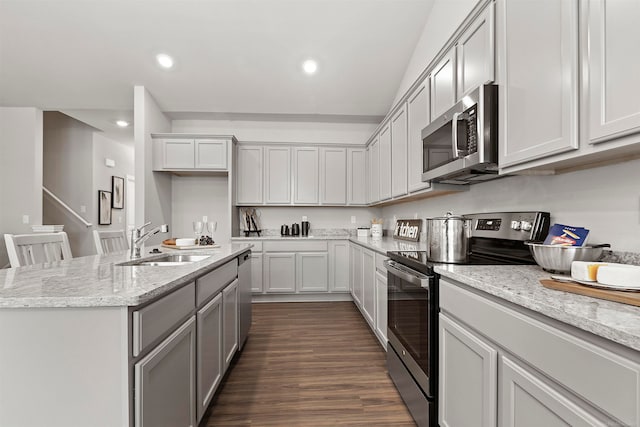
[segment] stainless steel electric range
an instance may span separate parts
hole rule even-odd
[[[427,259],[426,252],[418,251],[387,252],[389,259],[386,263],[388,274],[388,340],[387,359],[388,371],[417,425],[421,427],[438,425],[437,409],[438,401],[438,317],[439,307],[438,298],[439,276],[433,271],[436,264]],[[547,212],[504,212],[464,215],[471,219],[470,240],[470,256],[463,264],[474,265],[504,265],[533,264],[534,261],[524,241],[544,239],[548,231],[550,218]]]

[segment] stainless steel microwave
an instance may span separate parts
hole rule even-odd
[[[497,122],[498,108],[498,87],[494,85],[482,85],[464,97],[454,106],[433,121],[422,130],[423,150],[423,168],[422,181],[428,181],[455,184],[468,184],[497,178],[498,136]]]

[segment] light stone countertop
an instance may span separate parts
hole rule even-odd
[[[358,237],[352,236],[349,240],[352,242],[379,253],[386,256],[387,251],[426,251],[426,242],[413,242],[393,239],[393,237],[385,236],[381,238],[365,237]]]
[[[51,307],[85,307],[136,306],[152,300],[195,279],[234,258],[252,247],[252,244],[232,243],[217,248],[197,250],[180,250],[160,248],[163,253],[211,255],[207,260],[184,265],[167,267],[147,266],[119,266],[115,264],[130,261],[128,250],[106,255],[98,255],[74,258],[66,261],[0,270],[0,308]],[[152,246],[145,249],[143,259],[150,259],[162,256],[148,254]]]
[[[539,279],[549,279],[551,275],[537,266],[491,266],[440,264],[435,267],[435,271],[445,277],[560,321],[631,348],[640,351],[640,307],[549,289],[540,284]]]
[[[350,235],[349,231],[345,229],[311,229],[308,236],[298,235],[300,236],[284,236],[280,235],[280,230],[267,229],[262,231],[260,236],[254,233],[252,233],[249,237],[241,236],[232,237],[231,241],[251,241],[274,240],[336,240],[349,239]]]

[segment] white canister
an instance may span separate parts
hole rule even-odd
[[[371,236],[374,238],[381,238],[383,234],[382,225],[381,223],[375,223],[371,225]]]

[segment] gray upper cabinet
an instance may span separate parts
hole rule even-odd
[[[498,0],[496,4],[497,10],[497,32],[499,64],[499,115],[500,137],[499,164],[502,168],[578,148],[578,0],[541,0],[533,2],[528,0]]]
[[[255,146],[239,145],[237,151],[236,192],[236,204],[263,204],[263,177],[264,173],[263,164],[263,146]]]
[[[347,150],[347,159],[348,163],[347,168],[348,175],[347,180],[348,197],[347,202],[350,205],[366,205],[367,203],[368,187],[366,177],[367,170],[366,166],[367,160],[366,158],[368,151],[364,149],[355,149],[351,148]]]
[[[265,169],[265,178],[264,182],[265,190],[265,204],[291,204],[291,156],[289,147],[272,147],[268,146],[264,147]]]
[[[452,48],[447,54],[433,69],[430,76],[431,92],[431,120],[441,115],[455,104],[456,100],[456,96],[455,79],[456,75],[455,58],[455,48]]]
[[[379,136],[376,136],[370,146],[369,180],[370,196],[370,202],[373,203],[380,201],[380,145]]]
[[[293,147],[293,191],[294,195],[293,200],[294,204],[319,204],[319,157],[318,148],[314,147]]]
[[[389,122],[382,127],[379,136],[379,200],[386,200],[392,197],[391,181],[392,179],[392,169],[391,134],[391,126]]]
[[[429,187],[431,183],[422,181],[423,166],[423,146],[421,134],[423,128],[427,126],[430,122],[429,87],[429,81],[426,77],[408,97],[407,104],[408,134],[408,191],[413,192],[421,190]]]
[[[344,148],[320,148],[320,203],[331,205],[345,205],[347,202],[347,189],[348,185],[347,172],[347,150]]]
[[[392,165],[391,170],[393,171],[392,178],[392,197],[398,197],[407,194],[408,190],[407,157],[408,144],[407,121],[407,108],[405,103],[392,117],[391,122],[391,147],[392,157],[391,155]]]
[[[168,169],[189,169],[194,168],[194,140],[170,139],[161,140],[161,144],[164,160],[162,167]]]
[[[227,141],[210,139],[197,139],[195,142],[195,169],[206,169],[227,170]]]
[[[457,58],[457,98],[459,99],[481,84],[489,83],[494,81],[494,56],[495,49],[494,36],[495,32],[494,27],[494,3],[489,3],[486,8],[481,14],[461,36],[456,46]]]
[[[584,3],[588,10],[588,70],[589,92],[589,142],[596,143],[635,133],[640,132],[640,60],[636,52],[640,36],[640,2],[633,0],[591,0]]]
[[[182,171],[186,170],[203,171],[228,171],[228,156],[229,144],[233,137],[209,138],[189,138],[185,137],[181,138],[166,138],[154,139],[153,144],[153,170],[158,171]]]

